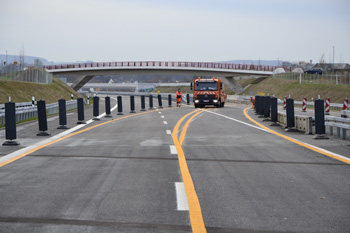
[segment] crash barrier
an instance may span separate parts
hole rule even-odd
[[[292,129],[307,133],[308,134],[316,134],[315,139],[326,139],[326,134],[333,135],[334,127],[336,128],[337,132],[336,136],[341,137],[344,139],[350,138],[347,133],[350,129],[350,119],[346,118],[337,117],[331,116],[325,116],[324,107],[324,100],[315,100],[315,116],[295,115],[294,110],[293,99],[288,99],[286,102],[287,111],[285,113],[284,111],[278,112],[277,105],[277,99],[273,97],[271,99],[270,117],[272,124],[277,121],[281,125],[289,129]],[[266,96],[255,96],[255,110],[258,115],[265,115],[265,111],[261,111],[263,105],[264,107]],[[289,131],[294,131],[292,130],[286,130]]]
[[[93,116],[94,116],[93,120],[101,120],[96,116],[99,116],[99,98],[98,96],[94,96],[93,99]]]
[[[130,96],[130,113],[135,113],[135,100],[134,96]]]
[[[36,117],[38,117],[37,107],[36,106],[32,106],[32,102],[27,102],[25,103],[14,103],[16,107],[15,110],[15,115],[16,122],[22,121]],[[53,104],[48,104],[46,105],[47,115],[51,115],[59,113],[59,104],[57,103],[51,103]],[[67,111],[78,108],[77,107],[77,102],[75,101],[66,101],[66,109]],[[1,109],[4,105],[0,105],[0,123],[1,126],[5,125],[5,109]]]
[[[6,141],[1,145],[6,146],[11,146],[20,145],[20,143],[14,140],[17,139],[16,130],[16,123],[15,118],[16,112],[15,114],[16,108],[16,107],[15,103],[9,102],[5,104],[6,118],[6,123],[5,136],[7,141]]]
[[[163,108],[162,105],[162,97],[159,93],[158,97],[158,101],[159,109]]]
[[[146,111],[145,102],[145,97],[143,94],[141,97],[141,111]]]
[[[66,101],[65,99],[61,99],[58,101],[59,107],[59,124],[60,126],[56,129],[68,129],[67,124],[66,107]]]
[[[350,138],[350,135],[348,138],[347,135],[347,130],[350,130],[350,119],[348,118],[342,118],[331,116],[326,116],[326,123],[325,121],[326,129],[328,126],[329,135],[333,136],[333,130],[335,127],[337,132],[336,136],[341,138],[344,139]]]
[[[79,98],[77,99],[78,115],[78,120],[77,124],[86,124],[85,120],[84,111],[84,103],[83,98]]]
[[[118,107],[118,111],[117,115],[123,115],[122,99],[122,96],[118,96],[117,99]]]
[[[47,119],[46,109],[46,105],[44,100],[39,100],[41,101],[37,101],[38,120],[39,130],[40,132],[36,135],[39,136],[47,136],[51,135],[46,131],[48,130]]]
[[[186,94],[186,99],[187,105],[190,105],[190,95],[188,94]]]
[[[111,97],[107,96],[105,98],[105,110],[106,114],[105,117],[108,118],[112,117],[111,114],[110,98]]]
[[[150,95],[149,98],[149,110],[152,110],[153,108],[153,95]]]
[[[170,93],[168,96],[168,107],[172,107],[172,98]]]

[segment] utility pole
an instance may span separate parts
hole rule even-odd
[[[7,49],[6,52],[6,65],[8,65],[7,53]]]
[[[335,46],[333,46],[333,67],[332,68],[334,73],[334,58],[335,50]]]

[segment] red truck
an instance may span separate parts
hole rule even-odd
[[[211,79],[201,79],[199,76],[198,78],[193,80],[193,82],[191,82],[191,90],[193,90],[193,100],[195,108],[201,107],[205,107],[207,105],[213,105],[219,108],[220,107],[224,107],[224,105],[227,99],[227,94],[225,94],[223,86],[221,79],[217,79],[214,77]]]

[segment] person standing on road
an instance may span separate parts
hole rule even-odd
[[[177,107],[180,107],[181,106],[182,94],[180,89],[180,87],[176,93],[177,105]]]

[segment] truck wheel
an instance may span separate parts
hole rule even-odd
[[[222,107],[221,106],[221,102],[218,102],[216,106],[218,108]]]
[[[193,106],[196,108],[198,108],[198,105],[196,104]]]
[[[221,107],[224,107],[225,103],[226,102],[223,102]]]

